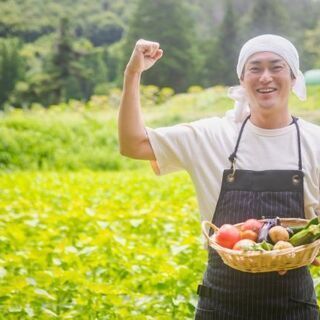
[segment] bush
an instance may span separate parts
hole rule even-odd
[[[56,112],[44,111],[42,112],[14,112],[9,116],[3,117],[0,121],[0,133],[1,137],[0,148],[0,168],[8,170],[36,170],[40,169],[51,170],[77,170],[86,168],[93,170],[110,170],[131,169],[141,167],[141,162],[128,159],[126,159],[119,154],[118,147],[116,125],[114,119],[109,119],[99,114],[91,115],[85,112]]]

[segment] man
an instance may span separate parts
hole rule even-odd
[[[303,75],[299,69],[299,56],[294,46],[285,38],[274,35],[262,35],[246,42],[240,52],[237,68],[240,86],[231,88],[229,94],[235,101],[235,107],[222,118],[215,117],[166,128],[145,129],[140,109],[139,88],[141,73],[150,67],[164,55],[158,43],[141,40],[137,42],[125,72],[124,87],[119,116],[119,137],[121,154],[138,159],[151,160],[160,175],[181,169],[187,170],[195,186],[202,220],[208,220],[219,226],[225,223],[235,224],[250,218],[273,217],[312,219],[319,208],[320,188],[320,127],[290,115],[288,101],[291,90],[302,100],[307,98]],[[312,279],[307,267],[290,270],[284,274],[273,272],[253,274],[238,271],[225,265],[217,254],[209,247],[209,260],[202,284],[198,286],[199,301],[195,319],[252,320],[318,320],[318,308]]]

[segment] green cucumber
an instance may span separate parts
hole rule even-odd
[[[309,220],[308,224],[304,227],[307,228],[311,225],[318,225],[320,223],[319,218],[318,216],[310,220]]]
[[[311,225],[318,225],[320,223],[319,218],[320,217],[316,217],[310,220],[309,221],[305,226],[290,226],[288,227],[289,235],[290,233],[294,235],[295,234],[299,232],[304,229],[306,229]],[[293,232],[290,232],[291,231]]]
[[[314,225],[315,224],[310,224],[308,228],[305,228],[293,235],[289,240],[290,243],[294,246],[298,246],[308,244],[312,242],[317,238],[320,236],[320,224]]]

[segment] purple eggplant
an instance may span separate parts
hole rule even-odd
[[[279,217],[274,218],[266,219],[266,220],[260,230],[258,236],[257,242],[259,243],[265,241],[270,242],[269,235],[269,230],[273,227],[279,225],[280,225],[280,221]]]

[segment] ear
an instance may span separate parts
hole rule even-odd
[[[242,87],[244,87],[244,70],[243,70],[239,79],[239,82]]]
[[[293,86],[294,86],[296,82],[296,78],[293,73],[291,67],[290,69],[291,83],[291,88],[293,88]]]

